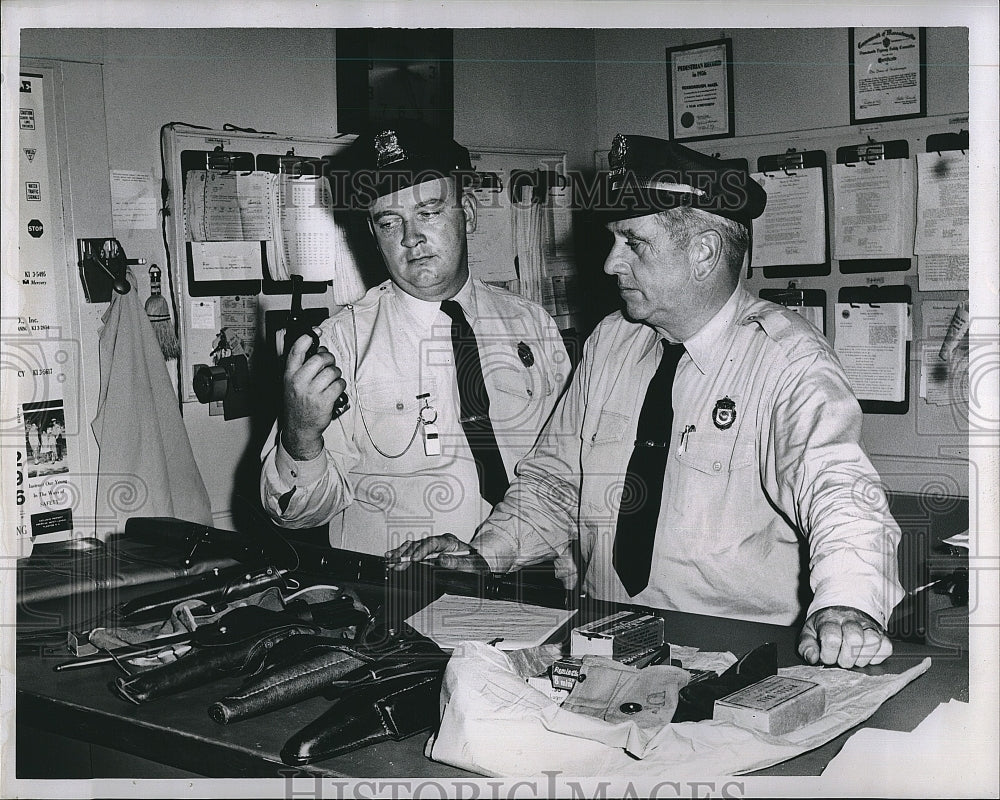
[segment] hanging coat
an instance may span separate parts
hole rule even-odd
[[[123,531],[125,520],[133,516],[167,516],[211,526],[212,520],[209,497],[193,455],[188,435],[180,414],[175,392],[154,332],[138,296],[136,280],[129,269],[127,277],[133,290],[124,295],[113,293],[109,309],[104,316],[99,345],[101,387],[98,408],[92,426],[99,448],[96,507],[97,532]]]

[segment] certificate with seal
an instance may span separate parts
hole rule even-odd
[[[691,140],[730,137],[734,135],[734,126],[732,66],[732,39],[724,39],[716,41],[666,49],[670,112],[670,139]]]
[[[924,28],[851,28],[849,33],[850,59],[851,124],[881,120],[921,117],[926,115],[925,33]]]

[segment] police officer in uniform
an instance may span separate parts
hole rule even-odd
[[[339,163],[347,169],[351,203],[365,214],[390,278],[320,326],[320,351],[307,359],[308,337],[302,337],[290,351],[284,376],[284,416],[265,446],[260,488],[263,504],[278,525],[309,528],[329,522],[332,546],[379,555],[407,540],[448,531],[468,539],[505,492],[518,461],[530,450],[564,387],[571,366],[561,336],[551,317],[538,304],[469,276],[468,235],[476,229],[477,206],[468,184],[473,175],[468,149],[421,125],[401,123],[359,136]],[[351,399],[347,411],[336,417],[336,401],[345,390]]]
[[[504,499],[472,538],[472,555],[440,556],[441,567],[506,572],[565,552],[573,538],[580,540],[580,575],[567,567],[560,577],[596,598],[710,615],[802,626],[798,650],[805,661],[849,667],[880,663],[893,651],[884,626],[903,593],[897,577],[896,549],[900,535],[872,464],[859,446],[862,412],[830,343],[811,325],[789,309],[756,298],[741,285],[753,219],[762,213],[767,195],[740,165],[711,158],[673,142],[642,136],[617,136],[612,145],[605,206],[597,210],[615,240],[603,270],[616,278],[625,309],[604,319],[589,338],[571,384]],[[400,547],[388,557],[398,563],[470,548],[447,535]]]

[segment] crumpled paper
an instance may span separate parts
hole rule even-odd
[[[875,676],[844,669],[798,666],[779,670],[779,674],[813,681],[824,687],[828,705],[822,719],[779,738],[717,720],[666,724],[652,736],[628,722],[614,723],[569,712],[529,685],[512,669],[507,654],[483,643],[465,642],[456,648],[446,669],[441,694],[441,725],[428,742],[424,753],[431,759],[491,777],[540,776],[553,770],[579,777],[625,776],[630,777],[681,776],[741,774],[774,765],[824,744],[870,717],[886,700],[931,667],[930,658],[900,674]],[[626,748],[641,750],[641,757]]]

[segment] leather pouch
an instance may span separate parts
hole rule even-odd
[[[265,713],[323,693],[328,690],[331,684],[356,669],[372,661],[354,648],[323,637],[297,636],[280,643],[272,652],[272,660],[278,661],[245,682],[237,691],[213,703],[208,709],[209,717],[221,724],[228,724]]]
[[[353,751],[381,741],[400,740],[435,727],[439,717],[439,697],[444,663],[429,669],[425,667],[396,674],[353,688],[337,699],[328,711],[290,738],[282,749],[281,758],[285,764],[300,766]]]
[[[110,685],[113,691],[126,700],[139,704],[209,683],[231,674],[253,674],[263,668],[271,649],[289,637],[305,634],[318,634],[321,630],[318,626],[301,621],[289,613],[252,606],[234,608],[212,625],[195,631],[192,637],[193,648],[184,656],[171,663],[125,678],[118,678]]]

